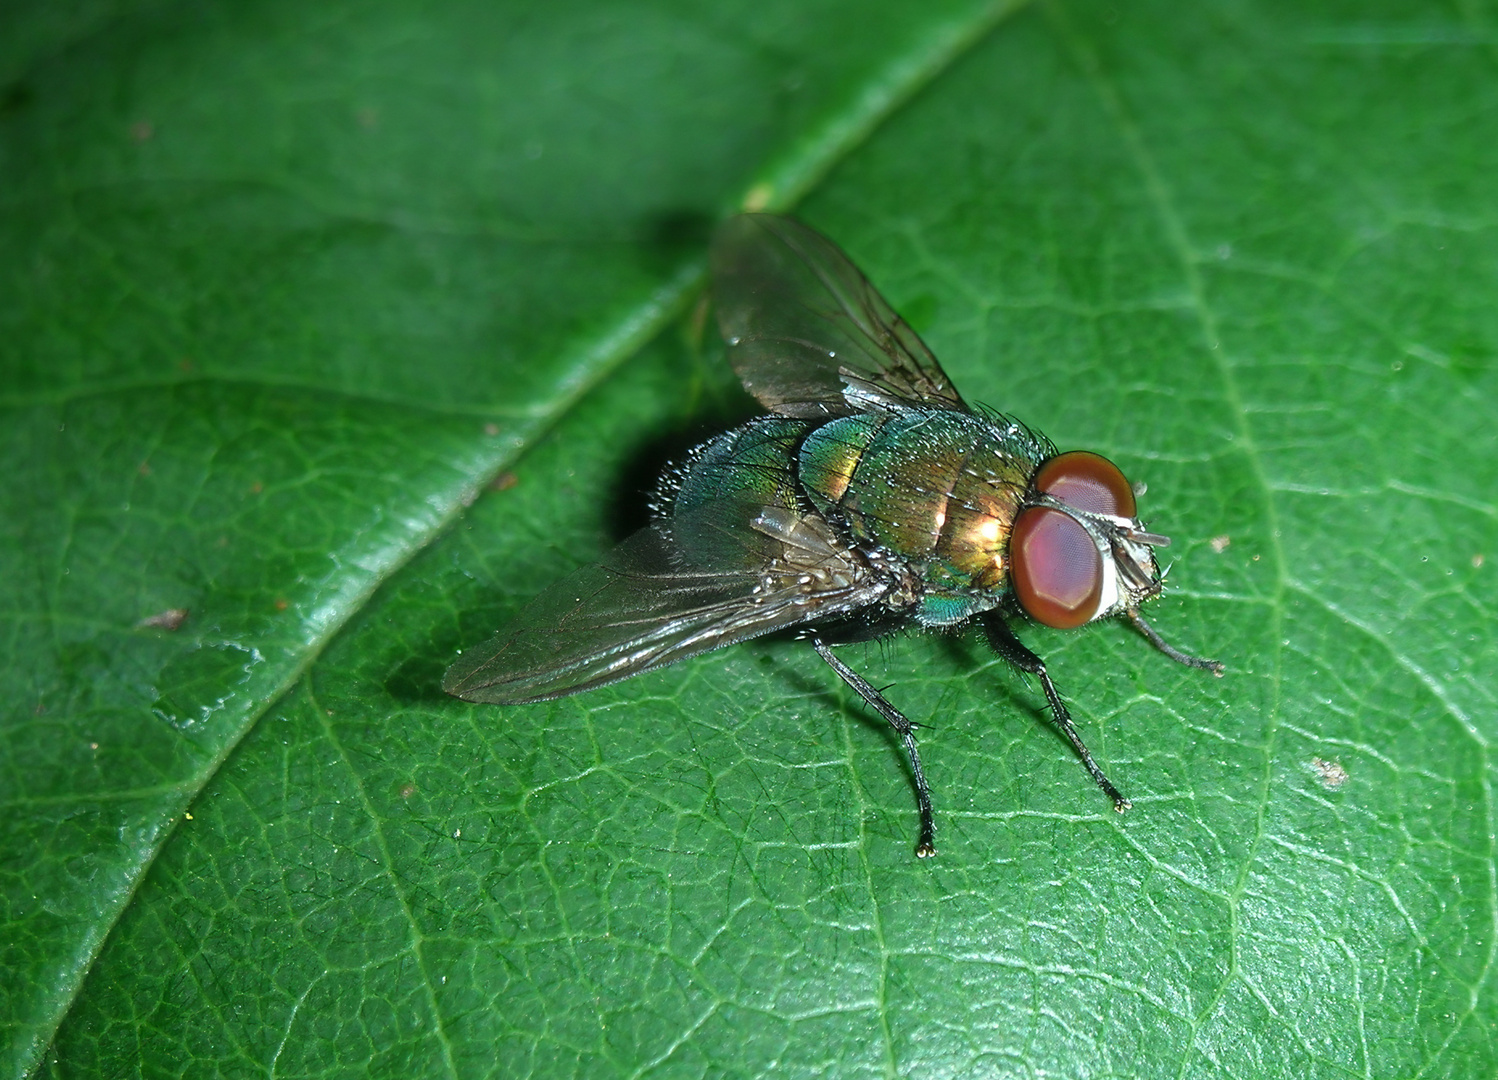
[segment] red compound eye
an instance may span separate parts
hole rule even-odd
[[[1015,521],[1010,538],[1011,575],[1015,593],[1024,610],[1041,623],[1061,630],[1085,625],[1098,614],[1103,583],[1102,558],[1091,535],[1076,519],[1061,511],[1046,507],[1032,507],[1022,512]]]
[[[1090,452],[1075,451],[1061,454],[1047,460],[1038,471],[1035,482],[1036,489],[1080,510],[1128,518],[1136,517],[1137,509],[1133,490],[1119,469],[1108,459]]]

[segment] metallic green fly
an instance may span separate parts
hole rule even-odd
[[[917,856],[934,855],[934,819],[911,722],[831,652],[828,641],[865,640],[902,627],[951,627],[978,616],[999,656],[1040,680],[1055,722],[1120,813],[1130,806],[1087,751],[1040,658],[1017,639],[1007,623],[1018,614],[1061,629],[1121,615],[1172,660],[1221,675],[1222,665],[1172,649],[1139,615],[1140,604],[1160,594],[1163,581],[1152,549],[1170,543],[1138,520],[1134,490],[1115,465],[1092,452],[1057,453],[1048,440],[1007,416],[970,410],[924,344],[832,242],[791,218],[755,214],[731,218],[717,232],[712,253],[714,301],[731,362],[746,388],[771,412],[698,447],[663,479],[654,520],[603,558],[546,589],[487,644],[464,654],[447,672],[443,689],[469,701],[505,704],[537,702],[591,689],[716,648],[789,628],[801,628],[820,656],[900,735],[909,756],[920,816]]]

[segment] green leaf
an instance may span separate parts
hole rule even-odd
[[[1008,4],[409,5],[390,0],[210,5],[124,0],[111,5],[15,4],[0,16],[0,411],[0,605],[9,628],[0,743],[0,1019],[6,1075],[1111,1076],[1480,1076],[1494,1071],[1498,882],[1494,796],[1498,446],[1498,131],[1491,17],[1473,5],[1419,13],[1382,0],[1346,5],[1049,3],[1004,20]],[[1094,753],[1135,806],[1116,816],[1045,719],[1042,698],[970,636],[907,635],[841,653],[916,721],[937,804],[939,857],[917,862],[912,787],[897,744],[800,642],[759,641],[546,706],[470,707],[439,692],[446,663],[639,521],[655,472],[694,440],[752,413],[693,309],[707,226],[745,198],[796,211],[840,242],[927,338],[964,394],[1123,465],[1153,526],[1175,537],[1170,593],[1150,613],[1169,640],[1227,663],[1223,681],[1170,664],[1122,625],[1021,634],[1046,660]]]

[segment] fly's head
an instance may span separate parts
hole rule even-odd
[[[1100,618],[1131,612],[1161,592],[1161,574],[1153,549],[1169,545],[1169,538],[1148,532],[1138,519],[1134,491],[1119,469],[1105,458],[1089,452],[1068,452],[1051,457],[1038,468],[1009,538],[1010,572],[1014,595],[1025,612],[1043,624],[1058,628],[1075,628]]]

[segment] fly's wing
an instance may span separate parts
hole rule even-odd
[[[595,565],[582,568],[545,590],[489,643],[462,656],[447,672],[442,688],[469,701],[509,704],[541,701],[591,689],[722,646],[861,608],[877,600],[888,588],[818,515],[727,501],[710,503],[639,530]]]
[[[720,327],[733,366],[747,389],[766,407],[783,415],[815,418],[910,406],[962,410],[967,408],[930,351],[834,243],[791,218],[750,213],[729,219],[717,230],[712,253],[713,289]]]

